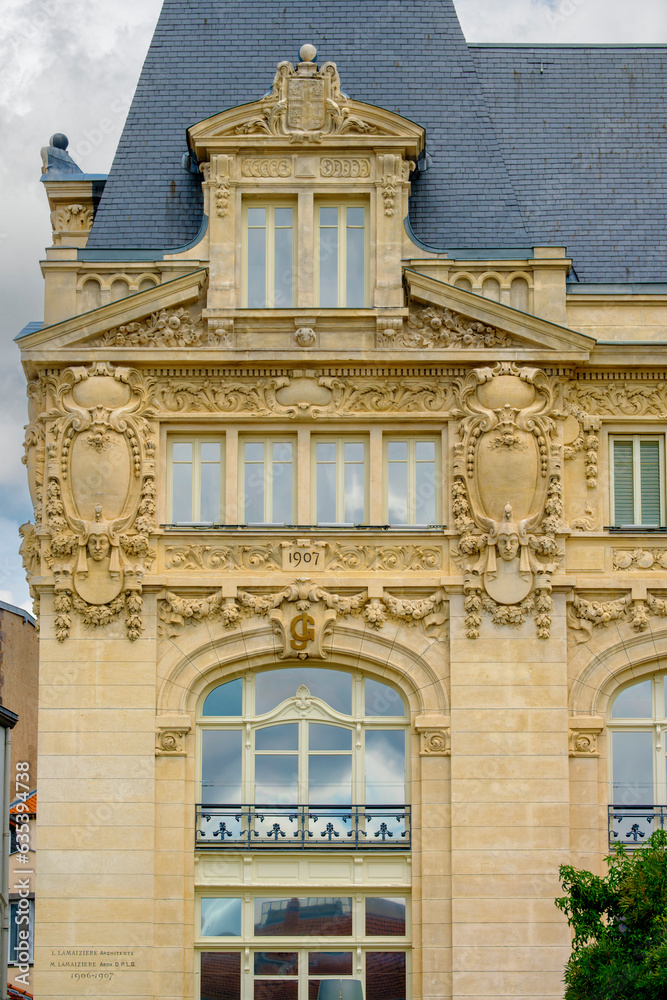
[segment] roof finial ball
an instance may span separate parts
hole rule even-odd
[[[52,135],[49,141],[49,145],[55,148],[66,150],[68,146],[69,141],[67,136],[62,133],[56,133]]]
[[[306,43],[300,47],[299,55],[302,62],[313,62],[317,55],[317,49],[311,44]]]

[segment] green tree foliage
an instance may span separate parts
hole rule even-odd
[[[608,875],[602,878],[570,866],[560,866],[560,880],[566,895],[556,900],[556,904],[566,915],[573,932],[573,951],[565,970],[565,1000],[667,1000],[667,832],[658,829],[640,849],[628,850],[619,845],[608,859]]]

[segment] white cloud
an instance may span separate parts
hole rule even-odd
[[[479,42],[585,43],[589,44],[610,43],[636,44],[667,42],[667,8],[663,0],[640,0],[632,6],[625,0],[453,0],[467,41]]]

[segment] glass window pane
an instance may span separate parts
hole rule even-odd
[[[387,518],[390,524],[406,524],[408,520],[408,469],[407,462],[392,461],[388,463],[387,478]]]
[[[316,469],[316,520],[318,524],[325,523],[336,523],[336,464],[324,464],[318,463]]]
[[[244,470],[244,523],[263,523],[265,519],[265,498],[264,465],[263,461],[251,462],[246,459]]]
[[[651,680],[647,679],[625,689],[618,694],[613,703],[612,710],[612,718],[652,718]]]
[[[435,463],[423,461],[416,464],[415,483],[416,488],[415,505],[415,524],[435,524],[436,513],[435,504],[436,490]]]
[[[263,463],[264,457],[265,446],[263,441],[246,441],[244,444],[244,456],[245,462],[254,462]]]
[[[363,229],[365,222],[365,209],[362,207],[347,206],[347,226],[362,227]]]
[[[241,919],[241,898],[201,898],[201,936],[240,936],[242,932]]]
[[[255,975],[265,975],[296,976],[298,973],[298,952],[255,952],[254,957],[254,969]]]
[[[173,501],[172,506],[172,519],[174,523],[193,521],[192,502],[192,464],[174,464],[172,470]]]
[[[247,300],[249,308],[263,308],[266,304],[266,233],[264,229],[249,229],[247,234],[248,248],[248,287]],[[259,210],[249,210],[249,216],[251,211]]]
[[[368,730],[365,737],[366,804],[389,805],[405,803],[405,733],[400,730]]]
[[[311,754],[309,758],[308,766],[309,770],[309,804],[314,805],[351,805],[351,792],[352,764],[351,755],[344,754],[330,755],[319,755]]]
[[[241,990],[241,957],[240,953],[211,952],[213,953],[201,953],[200,1000],[240,1000]]]
[[[267,980],[255,979],[254,984],[254,1000],[297,1000],[298,996],[298,980],[293,980],[283,981],[279,979],[273,980]]]
[[[276,207],[274,210],[274,221],[275,227],[284,227],[291,228],[293,223],[293,211],[291,207]]]
[[[324,228],[321,221],[319,253],[320,258],[319,265],[319,305],[323,307],[338,307],[338,228]],[[321,209],[321,220],[322,213],[331,211],[337,214],[337,210]]]
[[[363,229],[356,229],[347,228],[346,286],[346,304],[348,308],[365,306],[365,233]]]
[[[366,901],[366,909],[365,932],[367,936],[404,936],[406,932],[406,903],[405,898],[381,897],[368,897]]]
[[[435,461],[435,442],[431,441],[417,441],[415,446],[416,458],[417,462],[424,461]]]
[[[321,975],[348,976],[352,975],[353,968],[351,952],[309,952],[308,957],[308,975]]]
[[[256,754],[255,759],[255,801],[259,804],[296,804],[299,798],[298,791],[298,754],[274,754]]]
[[[293,234],[291,229],[275,229],[275,240],[274,300],[272,304],[276,308],[288,308],[292,306],[293,292]]]
[[[242,765],[242,738],[243,734],[241,730],[207,730],[202,733],[202,804],[240,804],[242,800],[241,795]]]
[[[405,1000],[406,994],[406,960],[405,953],[399,952],[368,952],[366,956],[366,991],[364,1000]]]
[[[612,805],[645,805],[652,804],[654,800],[653,769],[653,735],[651,731],[639,732],[624,732],[612,732],[613,777],[612,782]]]
[[[264,750],[298,750],[298,723],[285,724],[266,727],[257,730],[255,734],[255,749],[259,751]]]
[[[336,457],[336,442],[318,441],[316,445],[316,458],[317,462],[330,462],[335,463]]]
[[[387,444],[387,452],[389,461],[407,461],[408,453],[407,441],[393,441],[389,440]]]
[[[275,523],[291,523],[293,518],[292,487],[293,480],[292,471],[292,442],[279,442],[273,444],[272,481],[272,516],[271,520]]]
[[[403,701],[399,693],[387,685],[367,677],[364,682],[365,690],[365,716],[382,716],[405,717],[405,709]]]
[[[346,463],[364,463],[364,442],[344,442],[344,454]]]
[[[311,723],[309,726],[309,749],[319,751],[336,750],[351,751],[352,747],[352,731],[341,727],[325,724]]]
[[[343,936],[352,934],[352,901],[350,897],[323,897],[255,898],[255,936],[278,936],[286,934],[293,936]]]
[[[191,442],[173,442],[173,462],[192,462],[192,454],[193,446]]]
[[[262,207],[256,208],[252,208],[248,207],[248,227],[257,227],[264,228],[266,225],[266,209]]]
[[[344,490],[344,510],[343,519],[345,523],[352,524],[363,523],[365,516],[365,472],[363,464],[352,464],[346,463],[345,467]]]
[[[220,523],[220,517],[221,485],[220,464],[210,462],[201,465],[200,474],[200,510],[198,520],[214,523]]]
[[[222,684],[213,689],[205,699],[202,711],[203,716],[229,716],[233,717],[242,715],[243,682],[240,677],[232,681]]]
[[[332,226],[337,227],[338,223],[338,207],[320,207],[320,226]]]
[[[321,699],[341,714],[350,715],[352,703],[352,678],[350,673],[333,669],[302,667],[295,667],[261,672],[255,675],[255,709],[257,714],[263,714],[271,710],[288,698],[294,696],[301,685],[307,686],[311,694]]]
[[[208,442],[202,441],[200,446],[201,462],[215,462],[219,463],[221,454],[219,442]]]

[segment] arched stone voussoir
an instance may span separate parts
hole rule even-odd
[[[302,666],[359,669],[371,676],[396,684],[407,697],[412,714],[443,713],[449,709],[448,689],[449,667],[445,644],[437,642],[414,629],[393,627],[376,630],[357,620],[346,620],[337,625],[325,641],[325,659],[292,660],[280,658],[282,648],[267,621],[256,621],[231,630],[218,625],[202,624],[171,640],[158,664],[159,674],[162,678],[157,704],[158,713],[195,713],[198,698],[212,682],[241,675],[249,670],[292,664]]]
[[[569,711],[575,715],[606,715],[609,699],[621,685],[632,679],[637,679],[667,668],[667,626],[637,633],[616,629],[594,636],[592,641],[579,649],[571,660],[570,667],[571,681],[569,699]]]

